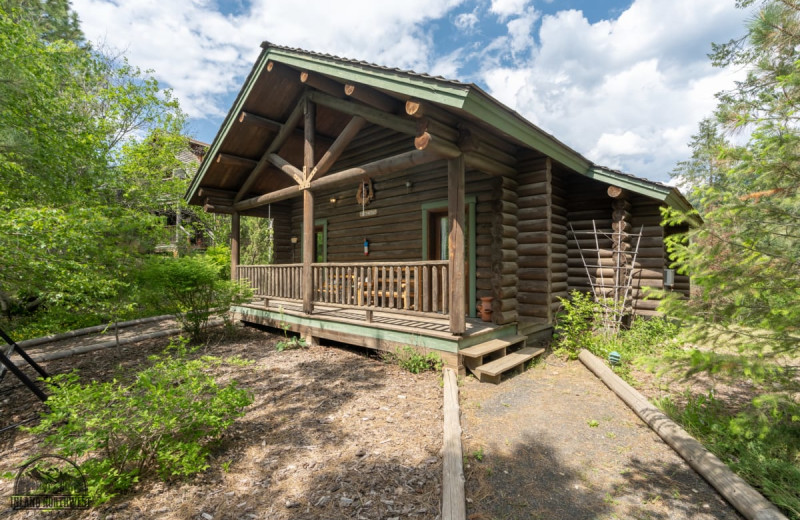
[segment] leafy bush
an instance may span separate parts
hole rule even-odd
[[[142,272],[141,277],[144,290],[143,300],[165,313],[174,314],[193,341],[198,341],[205,333],[210,317],[215,314],[225,317],[228,309],[233,304],[244,302],[251,296],[252,292],[248,286],[223,277],[224,265],[203,255],[175,258],[155,257],[149,260]]]
[[[585,348],[594,352],[598,340],[595,334],[595,327],[601,316],[601,309],[590,294],[577,291],[572,291],[569,298],[559,298],[561,305],[561,309],[556,318],[556,324],[554,336],[556,347],[556,353],[567,356],[571,359],[576,359],[581,349]]]
[[[47,403],[49,411],[43,413],[41,422],[29,431],[47,434],[45,442],[64,456],[78,458],[89,457],[80,465],[94,502],[101,503],[128,489],[142,478],[155,474],[165,479],[193,474],[207,469],[208,443],[224,432],[252,401],[248,393],[233,382],[224,386],[218,385],[209,371],[226,361],[207,355],[198,359],[188,359],[184,344],[171,345],[177,354],[171,355],[168,348],[161,356],[151,356],[152,366],[139,372],[131,383],[92,381],[85,385],[80,384],[76,373],[58,375],[48,381],[50,396]]]
[[[647,356],[662,355],[667,352],[674,352],[678,347],[676,340],[680,327],[674,322],[662,317],[634,317],[629,328],[623,329],[616,333],[605,330],[601,325],[602,310],[599,304],[595,302],[590,294],[573,291],[569,299],[561,298],[562,311],[558,314],[556,332],[554,336],[556,343],[556,353],[575,359],[583,348],[606,360],[610,352],[617,351],[620,355],[620,363],[614,370],[622,377],[628,379],[630,366],[635,362],[644,360]]]
[[[418,374],[425,371],[434,371],[438,372],[442,370],[443,362],[440,356],[433,352],[423,354],[411,346],[406,346],[396,350],[392,353],[387,353],[385,357],[388,361],[396,363],[402,368],[414,374]]]

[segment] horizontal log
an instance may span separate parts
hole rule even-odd
[[[612,185],[607,187],[607,195],[613,199],[624,199],[627,195],[622,188],[617,186]]]
[[[501,325],[513,323],[517,321],[518,317],[518,310],[510,310],[508,311],[497,311],[493,312],[492,317],[492,321],[497,324]]]
[[[549,207],[536,207],[534,208],[519,208],[517,215],[520,220],[541,220],[546,219],[550,216]]]
[[[550,270],[546,268],[522,268],[518,269],[517,276],[520,280],[546,280],[549,278]]]
[[[197,193],[198,197],[203,198],[212,197],[216,197],[224,199],[232,199],[236,196],[236,192],[234,191],[225,190],[212,188],[200,187]]]
[[[238,118],[238,122],[252,126],[277,132],[282,128],[283,124],[277,121],[251,113],[242,110]]]
[[[518,244],[517,251],[520,256],[547,256],[550,252],[551,245],[546,243],[542,243],[540,244]]]
[[[496,300],[495,300],[497,304],[496,307],[499,311],[503,312],[512,311],[516,310],[518,303],[516,297],[509,298]]]
[[[468,152],[464,154],[466,168],[475,169],[491,175],[500,176],[511,176],[516,175],[517,172],[514,168],[501,163],[483,154],[476,152]]]
[[[517,242],[520,244],[540,244],[547,243],[551,237],[551,233],[547,231],[539,231],[537,232],[522,232],[518,233],[517,238]]]
[[[373,107],[388,113],[395,113],[399,111],[400,102],[389,96],[372,88],[347,83],[344,87],[344,91],[345,95]]]
[[[517,295],[517,299],[520,305],[531,304],[540,305],[546,307],[550,302],[550,295],[545,292],[524,292]]]
[[[547,305],[543,305],[525,304],[519,303],[517,309],[518,314],[524,317],[541,318],[548,319],[550,313]]]
[[[258,161],[251,159],[230,154],[218,153],[215,160],[216,163],[221,164],[236,166],[241,166],[247,168],[251,168],[255,167],[258,163]]]

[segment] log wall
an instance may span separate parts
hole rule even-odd
[[[518,311],[520,318],[551,320],[551,293],[553,254],[551,235],[553,227],[552,214],[552,164],[549,158],[522,158],[518,167],[518,221],[517,251],[518,255],[517,288]]]
[[[664,240],[664,230],[660,225],[661,220],[660,203],[651,199],[641,196],[631,196],[632,229],[631,233],[635,236],[631,239],[632,247],[636,250],[637,234],[641,231],[641,238],[638,245],[637,257],[633,274],[634,280],[633,284],[635,289],[632,296],[634,312],[640,315],[655,315],[659,299],[651,298],[645,299],[645,288],[658,289],[663,289],[663,271],[666,266]]]
[[[567,234],[569,186],[567,182],[567,173],[557,168],[552,177],[552,194],[551,239],[553,253],[560,254],[562,259],[568,252],[568,245]],[[566,298],[568,294],[568,261],[552,261],[550,266],[551,278],[550,313],[547,320],[552,322],[561,305],[559,298]]]
[[[496,181],[493,199],[492,253],[491,257],[492,265],[494,295],[492,322],[499,324],[515,323],[518,318],[518,283],[517,279],[518,259],[517,249],[518,245],[518,181],[510,177],[502,177]]]
[[[608,185],[570,173],[563,178],[568,191],[567,202],[567,216],[566,233],[568,237],[566,258],[568,290],[590,291],[591,287],[584,261],[591,266],[590,271],[593,277],[603,276],[605,280],[613,264],[611,236],[598,236],[596,241],[592,231],[596,228],[610,232],[612,221],[612,199],[605,193]]]

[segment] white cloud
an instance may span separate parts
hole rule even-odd
[[[742,32],[744,13],[726,0],[672,0],[637,0],[617,19],[590,23],[578,10],[564,11],[543,17],[537,36],[537,43],[528,59],[514,68],[490,64],[484,69],[482,77],[492,94],[559,139],[597,163],[658,180],[665,180],[677,161],[687,157],[686,143],[701,118],[710,114],[715,105],[714,92],[732,86],[733,78],[741,76],[741,72],[714,69],[706,56],[712,41],[725,41]]]
[[[255,0],[238,15],[227,16],[217,11],[213,1],[168,2],[153,0],[73,0],[73,7],[79,14],[84,32],[91,41],[103,40],[109,45],[125,51],[131,62],[145,69],[153,69],[157,78],[171,86],[185,111],[192,117],[201,118],[223,116],[228,107],[220,99],[237,90],[260,50],[259,44],[265,40],[278,44],[375,62],[384,65],[428,71],[434,58],[431,36],[421,29],[424,22],[442,17],[462,0],[408,0],[404,2],[375,2],[371,0],[283,2]]]
[[[537,12],[532,8],[527,10],[520,16],[510,21],[506,24],[509,37],[509,43],[512,56],[516,57],[521,53],[534,45],[533,26],[539,17]]]
[[[519,15],[523,14],[528,3],[528,0],[491,0],[490,12],[498,16],[502,21],[514,15]]]
[[[478,15],[474,12],[468,13],[461,13],[455,17],[454,24],[458,29],[467,33],[472,33],[479,21]]]

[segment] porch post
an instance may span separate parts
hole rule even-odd
[[[307,186],[303,191],[303,257],[302,282],[303,312],[309,314],[313,312],[313,293],[312,264],[314,260],[314,246],[315,242],[314,223],[314,194]],[[304,127],[304,162],[303,170],[304,180],[308,179],[314,165],[315,109],[315,105],[306,98],[305,102]]]
[[[231,260],[231,280],[238,280],[238,274],[237,270],[240,260],[240,216],[238,212],[234,212],[231,216],[231,234],[230,238]]]
[[[465,221],[465,165],[464,156],[461,155],[453,159],[448,159],[448,208],[449,234],[448,240],[449,257],[450,315],[450,332],[459,335],[464,333],[466,328],[465,319],[466,310],[465,305],[465,237],[464,227]]]

